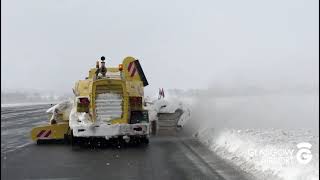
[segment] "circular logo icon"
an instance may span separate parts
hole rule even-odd
[[[296,155],[296,157],[299,163],[304,164],[308,164],[312,159],[312,154],[310,150],[312,146],[311,144],[306,142],[302,142],[302,143],[297,144],[298,149],[299,149]]]

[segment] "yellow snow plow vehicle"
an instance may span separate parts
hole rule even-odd
[[[106,67],[105,58],[101,56],[101,60],[96,62],[96,67],[89,70],[88,76],[83,80],[77,81],[73,90],[75,96],[72,101],[61,103],[54,106],[47,111],[50,115],[49,118],[50,124],[33,128],[31,132],[31,138],[38,143],[45,142],[52,140],[61,140],[72,144],[86,142],[96,142],[112,140],[127,142],[135,142],[148,144],[149,132],[149,122],[148,111],[144,109],[144,88],[148,83],[139,61],[132,57],[126,57],[118,67]]]

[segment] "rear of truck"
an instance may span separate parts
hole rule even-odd
[[[145,77],[140,65],[139,61],[129,57],[125,59],[123,63],[117,68],[107,68],[105,75],[100,76],[96,73],[97,69],[94,69],[89,72],[89,77],[85,80],[77,81],[75,89],[76,96],[75,99],[75,105],[70,114],[69,124],[73,137],[91,138],[95,137],[108,139],[113,138],[121,138],[127,141],[131,139],[148,139],[150,130],[149,126],[148,111],[143,109],[143,99],[144,95],[143,88],[148,83],[141,80],[146,78]]]
[[[133,140],[148,143],[150,129],[148,115],[148,111],[144,109],[144,87],[148,85],[145,75],[138,60],[131,57],[126,57],[118,67],[106,67],[104,59],[97,63],[95,68],[90,69],[88,77],[83,80],[77,81],[73,90],[75,95],[68,121],[59,121],[49,125],[34,128],[32,131],[32,140],[55,139],[81,140],[100,139],[120,139],[129,142]],[[46,137],[42,137],[37,135],[43,131],[51,131],[50,136]]]

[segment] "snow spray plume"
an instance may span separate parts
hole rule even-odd
[[[204,128],[213,128],[216,130],[220,130],[224,128],[234,128],[238,129],[257,128],[261,129],[268,128],[299,129],[308,129],[318,134],[319,130],[318,126],[319,122],[319,94],[315,91],[310,91],[310,93],[293,93],[287,89],[282,89],[278,91],[265,91],[261,88],[244,88],[238,89],[231,87],[219,87],[215,86],[205,91],[201,91],[200,95],[195,96],[195,100],[191,112],[191,119],[185,127],[190,133],[194,133]]]

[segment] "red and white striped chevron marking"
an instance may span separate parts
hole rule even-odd
[[[37,134],[37,138],[48,138],[50,136],[51,132],[51,130],[42,130]]]
[[[131,77],[133,77],[135,74],[137,70],[137,68],[135,66],[134,61],[133,61],[129,63],[128,67],[128,71]]]

